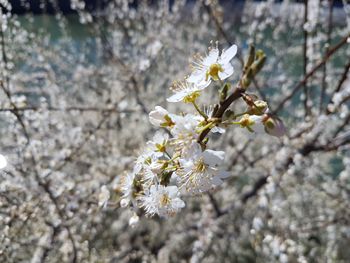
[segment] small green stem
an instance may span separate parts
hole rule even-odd
[[[244,112],[236,115],[234,115],[233,119],[235,119],[242,116],[246,114],[248,114],[248,112]]]
[[[165,150],[164,152],[169,159],[170,160],[172,160],[172,158],[169,153]]]
[[[207,129],[211,129],[214,124],[213,122],[210,122],[208,123],[203,127],[199,130],[200,133],[205,130]]]
[[[192,101],[192,103],[195,108],[200,115],[206,120],[208,119],[208,117],[199,107],[195,101]]]
[[[229,122],[231,123],[226,123],[229,124],[240,125],[242,123],[238,122]]]

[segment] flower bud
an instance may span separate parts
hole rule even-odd
[[[223,87],[220,92],[220,100],[221,102],[225,100],[227,96],[228,90],[230,89],[231,85],[228,83],[226,83]]]
[[[172,127],[174,124],[168,114],[169,114],[167,110],[160,106],[156,106],[154,111],[151,111],[149,114],[149,120],[152,125],[160,127]]]
[[[266,56],[263,52],[263,51],[258,50],[257,53],[255,62],[252,64],[251,69],[254,76],[261,70],[266,60]]]
[[[255,53],[255,49],[254,45],[251,44],[249,47],[248,57],[246,61],[246,63],[244,67],[245,71],[248,70],[248,69],[252,64],[254,61]]]
[[[279,137],[283,136],[286,132],[286,129],[282,121],[278,118],[269,116],[268,118],[263,121],[265,127],[265,131],[269,134],[273,136]]]
[[[263,114],[268,112],[268,105],[265,101],[261,100],[256,100],[252,106],[249,109],[248,113],[251,115],[263,115]]]

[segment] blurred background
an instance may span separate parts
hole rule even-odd
[[[162,1],[110,0],[44,0],[0,0],[0,262],[249,262],[350,262],[350,153],[350,79],[350,2],[346,0],[264,1],[166,0]],[[247,54],[250,43],[267,53],[266,65],[248,90],[269,103],[270,110],[282,118],[289,132],[281,139],[266,136],[252,137],[240,128],[229,130],[222,136],[211,136],[211,148],[227,152],[225,166],[233,175],[218,189],[202,196],[185,198],[186,206],[179,215],[169,219],[141,217],[138,226],[131,228],[128,223],[132,211],[119,208],[118,183],[121,175],[132,169],[135,158],[156,131],[148,122],[148,113],[158,104],[174,112],[189,110],[185,105],[167,105],[166,99],[171,93],[168,88],[174,80],[182,79],[190,73],[189,61],[196,52],[205,53],[211,41],[218,41],[220,48],[227,48],[234,43],[238,46],[238,54],[233,62],[235,70],[231,83],[238,82],[242,68],[242,60]],[[97,205],[102,185],[106,185],[111,192],[110,204],[103,209]],[[213,103],[214,90],[206,92],[203,103]]]

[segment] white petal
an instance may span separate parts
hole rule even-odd
[[[178,187],[176,186],[169,186],[166,188],[168,192],[170,197],[173,198],[175,198],[177,196],[178,192]]]
[[[193,142],[195,143],[192,143],[188,150],[182,155],[186,158],[186,156],[190,159],[196,159],[202,154],[202,150],[200,144],[197,143],[197,142]]]
[[[225,133],[225,129],[220,127],[215,126],[215,128],[214,126],[211,130],[212,133],[218,133],[222,134]]]
[[[185,205],[184,201],[179,198],[177,198],[173,200],[173,207],[180,208],[184,208],[185,206]]]
[[[158,144],[162,144],[166,141],[168,140],[169,136],[167,133],[161,131],[157,131],[153,137],[153,142]]]
[[[218,186],[222,184],[224,182],[217,176],[216,176],[212,178],[212,184],[215,184],[213,185]]]
[[[186,91],[182,91],[175,93],[175,94],[168,98],[167,99],[168,102],[179,102],[181,101],[188,95]]]
[[[205,79],[202,81],[198,83],[196,83],[196,86],[197,90],[202,90],[206,88],[210,85],[211,81],[211,78],[208,78],[207,82]]]
[[[227,178],[231,176],[231,173],[227,171],[219,171],[217,175],[222,179],[223,179]]]
[[[232,45],[230,48],[224,51],[223,52],[220,57],[219,62],[220,63],[225,64],[231,61],[234,56],[236,55],[237,51],[237,47],[236,45]]]
[[[192,73],[186,80],[191,83],[199,83],[203,81],[204,79],[205,81],[206,74],[206,70],[204,69],[202,70],[196,70],[192,72]]]
[[[224,65],[223,66],[223,70],[224,70],[223,72],[219,72],[219,74],[218,74],[220,79],[223,80],[231,76],[234,72],[233,66],[229,63],[228,63]]]
[[[168,113],[169,112],[160,106],[156,106],[154,110],[149,113],[149,120],[152,125],[159,126],[164,122],[164,116],[168,114]]]
[[[212,48],[209,52],[208,56],[203,60],[203,65],[204,65],[208,67],[213,64],[217,62],[219,54],[219,50],[216,48]]]
[[[265,133],[265,127],[262,122],[262,116],[253,115],[252,114],[249,118],[254,121],[254,124],[250,127],[254,130],[253,131],[260,134]]]
[[[224,160],[225,154],[225,152],[221,151],[206,150],[203,152],[203,156],[204,162],[210,166],[217,166],[221,164]]]

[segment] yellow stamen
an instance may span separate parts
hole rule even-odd
[[[196,101],[196,100],[200,95],[200,91],[196,91],[192,93],[185,97],[183,100],[185,103],[192,103]]]
[[[169,205],[171,201],[169,196],[167,194],[163,194],[160,199],[160,205],[164,207],[165,206]]]
[[[209,69],[206,73],[206,81],[211,77],[212,79],[216,81],[220,79],[218,74],[220,73],[218,72],[222,72],[224,71],[221,65],[217,63],[213,64],[212,64]]]

